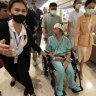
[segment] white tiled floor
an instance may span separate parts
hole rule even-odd
[[[84,89],[85,90],[79,93],[75,93],[75,95],[68,87],[67,81],[65,79],[64,84],[64,88],[67,94],[66,96],[96,96],[96,65],[92,64],[93,63],[88,62],[88,64],[84,64],[84,77],[82,81],[82,85]],[[41,56],[39,57],[38,58],[38,67],[36,67],[36,68],[32,65],[33,61],[31,58],[30,74],[31,77],[34,85],[35,91],[35,92],[37,95],[38,96],[54,96],[54,92],[50,84],[50,80],[43,75],[43,71],[42,64]],[[16,81],[16,85],[13,87],[10,86],[11,77],[10,76],[7,71],[3,68],[1,69],[0,70],[0,89],[2,92],[3,96],[25,96],[23,95],[24,87],[22,85],[17,82]],[[42,42],[43,45],[41,45],[44,50],[44,43],[45,42]]]

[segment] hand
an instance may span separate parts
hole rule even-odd
[[[42,20],[44,16],[45,15],[40,15],[40,20]]]
[[[2,53],[2,51],[5,51],[10,47],[4,43],[7,41],[4,39],[0,41],[0,53]]]
[[[5,44],[6,40],[4,39],[0,41],[0,53],[6,56],[13,56],[14,50],[10,49],[9,50],[9,45],[7,45]]]
[[[66,69],[68,65],[68,61],[65,61],[63,65],[64,67],[64,69]]]
[[[52,58],[54,57],[52,53],[47,54]]]
[[[16,50],[10,49],[6,49],[2,51],[2,54],[6,56],[13,56],[13,55],[15,51]]]
[[[74,51],[76,51],[78,47],[76,46],[75,46],[71,49]]]
[[[46,56],[46,59],[48,54],[43,51],[41,51],[40,54],[42,54],[45,58]]]
[[[60,57],[55,57],[55,61],[58,61],[63,62],[64,60],[64,58]]]

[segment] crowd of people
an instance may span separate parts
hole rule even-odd
[[[80,9],[82,5],[82,0],[74,0],[73,7],[74,9],[70,14],[68,22],[68,29],[67,36],[68,37],[64,36],[64,27],[61,17],[56,14],[57,10],[57,3],[53,2],[49,4],[49,13],[46,8],[45,6],[43,9],[44,12],[37,7],[36,2],[32,2],[32,8],[31,10],[28,6],[28,1],[26,0],[11,0],[8,2],[4,1],[0,1],[0,67],[4,67],[8,72],[12,78],[11,83],[10,81],[10,86],[15,86],[16,81],[17,81],[22,84],[25,88],[24,93],[25,96],[28,96],[28,94],[31,96],[36,96],[32,82],[32,81],[29,74],[30,62],[30,54],[31,50],[34,54],[33,55],[34,65],[36,65],[37,58],[37,53],[42,55],[45,57],[49,55],[51,59],[51,63],[52,63],[56,71],[57,87],[56,96],[63,96],[63,86],[65,75],[65,73],[68,81],[69,87],[69,88],[75,91],[76,92],[80,92],[82,89],[78,86],[77,86],[75,81],[74,78],[74,73],[72,65],[70,60],[71,56],[71,50],[76,52],[78,61],[80,66],[80,78],[83,79],[83,64],[87,61],[89,60],[91,54],[93,41],[92,33],[94,28],[95,36],[96,34],[96,17],[94,14],[95,2],[96,4],[95,0],[86,0],[85,5],[85,13],[81,13]],[[45,42],[46,42],[46,47],[45,49],[47,53],[44,52],[40,47],[41,40],[42,36],[42,32],[43,33]],[[62,58],[66,56],[66,59]],[[1,92],[0,91],[0,96],[1,96]]]

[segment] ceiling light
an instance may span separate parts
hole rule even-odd
[[[61,4],[60,0],[58,3]]]

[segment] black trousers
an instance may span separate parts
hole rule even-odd
[[[41,43],[42,34],[42,31],[43,30],[39,29],[37,31],[37,40],[36,40],[39,47]]]
[[[10,62],[9,58],[5,65],[6,70],[8,71],[11,76],[15,78],[18,82],[25,86],[25,87],[29,94],[33,94],[34,93],[34,89],[33,86],[32,81],[29,74],[30,60],[30,56],[28,61],[28,56],[25,55],[25,58],[23,54],[23,59],[19,57],[18,63],[16,64],[13,63],[14,59],[13,58]]]

